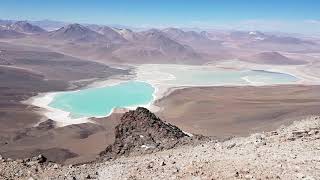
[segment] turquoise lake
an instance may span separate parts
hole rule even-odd
[[[74,118],[84,117],[101,116],[105,116],[109,114],[114,108],[121,107],[126,107],[147,104],[152,101],[153,97],[154,88],[150,84],[142,82],[134,81],[130,81],[128,82],[122,83],[112,86],[103,87],[99,88],[93,88],[85,89],[77,91],[65,92],[61,92],[56,95],[53,100],[49,105],[49,106],[69,112],[71,112],[71,117]]]
[[[147,83],[140,81],[130,81],[111,86],[96,88],[90,88],[77,91],[64,92],[60,92],[56,94],[49,106],[65,111],[70,112],[71,118],[105,116],[111,113],[114,108],[121,108],[133,106],[144,105],[151,103],[153,100],[153,95],[155,91],[154,87]],[[289,84],[298,81],[297,78],[288,74],[271,72],[260,70],[246,70],[242,71],[232,70],[223,70],[195,69],[163,68],[161,72],[173,75],[176,78],[169,80],[161,80],[162,84],[166,84],[177,87],[185,85],[196,86],[233,85],[250,85],[250,82],[264,85],[273,84]]]

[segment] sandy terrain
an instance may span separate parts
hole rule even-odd
[[[255,132],[273,129],[283,124],[287,124],[301,117],[319,113],[320,103],[320,86],[312,86],[292,85],[290,86],[270,86],[256,87],[252,86],[234,87],[196,87],[177,90],[164,98],[157,101],[156,104],[161,109],[157,114],[163,119],[178,126],[187,132],[205,135],[214,136],[246,135]]]

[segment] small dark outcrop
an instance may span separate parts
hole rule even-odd
[[[52,129],[56,127],[56,122],[50,119],[47,119],[49,120],[39,123],[39,124],[36,128],[36,129],[41,130],[48,130]]]
[[[124,114],[121,119],[120,124],[116,126],[115,131],[115,142],[107,147],[105,151],[101,153],[104,157],[111,158],[115,158],[121,156],[135,155],[155,152],[166,149],[170,149],[175,147],[180,144],[185,142],[190,137],[177,127],[173,125],[165,123],[147,109],[146,108],[138,107],[136,110],[130,111]]]
[[[0,65],[13,65],[11,62],[6,59],[0,57]],[[0,51],[1,53],[1,49]]]

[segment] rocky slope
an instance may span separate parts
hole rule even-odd
[[[108,146],[102,154],[108,157],[116,157],[124,155],[142,154],[159,151],[165,149],[170,149],[175,147],[179,144],[189,136],[183,132],[177,127],[171,124],[167,124],[161,120],[148,110],[145,108],[139,107],[134,111],[130,111],[124,114],[121,119],[120,123],[115,129],[115,141],[112,145]]]
[[[209,141],[196,145],[187,145],[172,149],[151,154],[127,157],[122,157],[115,160],[74,166],[62,166],[54,163],[48,162],[41,156],[29,159],[14,161],[2,158],[0,165],[0,177],[3,179],[319,179],[320,175],[320,117],[311,117],[304,120],[295,122],[291,125],[287,127],[281,127],[274,131],[263,133],[253,134],[247,137],[234,138],[223,142]],[[145,116],[141,114],[144,109],[135,112],[131,112],[126,115],[130,117],[135,114],[140,114],[137,119],[132,117],[133,124],[144,119]],[[183,132],[177,131],[178,136],[184,136]],[[117,130],[124,130],[124,126],[118,126]],[[126,132],[135,132],[132,128]]]

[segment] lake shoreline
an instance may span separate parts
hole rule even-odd
[[[102,81],[100,80],[94,81],[86,86],[72,91],[78,91],[82,89],[104,87],[109,86],[113,86],[124,82],[131,81],[139,81],[144,82],[150,84],[154,88],[153,99],[148,104],[142,105],[138,105],[125,107],[122,109],[134,109],[138,106],[142,106],[150,109],[151,111],[156,112],[161,108],[153,104],[163,98],[167,96],[174,91],[178,89],[182,89],[190,87],[208,87],[217,86],[221,87],[244,86],[278,86],[274,84],[262,84],[254,82],[250,82],[247,79],[248,84],[235,83],[231,85],[222,84],[208,85],[196,85],[188,84],[178,85],[167,84],[163,82],[169,80],[174,80],[175,78],[172,74],[160,72],[151,68],[159,66],[155,64],[149,64],[147,65],[143,65],[135,66],[135,75],[131,75],[118,77],[112,77],[106,80]],[[56,120],[59,126],[63,126],[72,124],[85,123],[90,122],[95,123],[89,119],[93,117],[87,117],[75,119],[70,118],[70,112],[63,111],[49,106],[50,103],[54,97],[55,94],[60,92],[50,92],[48,93],[42,93],[25,101],[25,103],[33,105],[42,108],[40,114],[50,119]],[[225,63],[225,64],[205,66],[177,65],[183,68],[201,68],[218,69],[227,68],[229,64]],[[310,83],[310,79],[305,78],[298,73],[290,71],[291,75],[299,79],[299,80],[296,84],[306,84]],[[288,71],[282,70],[274,67],[272,72],[289,74]],[[110,113],[104,116],[92,116],[97,118],[106,117],[110,116],[117,108],[114,108]],[[250,70],[261,70],[261,68],[253,68]],[[240,70],[242,66],[238,66],[235,70]],[[176,65],[167,65],[170,66],[178,66]]]

